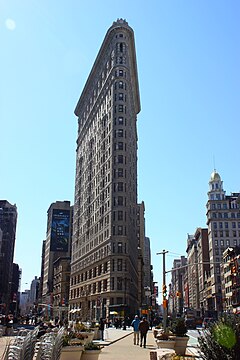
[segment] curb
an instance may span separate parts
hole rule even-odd
[[[113,340],[111,340],[107,343],[99,343],[98,340],[95,340],[94,342],[99,345],[105,347],[103,346],[108,346],[117,342],[118,341],[123,339],[128,336],[132,334],[134,332],[130,332],[126,334],[125,334],[122,336]]]

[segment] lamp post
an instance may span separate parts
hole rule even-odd
[[[165,256],[168,251],[164,250],[156,255],[163,255],[163,288],[162,286],[163,292],[163,326],[164,332],[166,332],[167,320],[167,296],[166,279],[166,275],[165,260]]]

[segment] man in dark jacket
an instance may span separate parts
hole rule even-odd
[[[143,343],[144,348],[146,348],[146,341],[147,333],[149,329],[149,324],[146,318],[144,316],[142,320],[139,324],[140,338],[140,347],[142,347],[142,341]]]
[[[101,333],[101,340],[104,340],[104,334],[105,324],[105,320],[102,318],[100,318],[99,325],[99,329]]]

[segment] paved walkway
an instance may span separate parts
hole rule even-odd
[[[104,330],[104,341],[100,341],[96,340],[95,342],[103,346],[102,351],[99,357],[99,360],[120,360],[133,359],[137,358],[139,360],[150,360],[150,351],[156,350],[156,343],[151,330],[148,332],[147,339],[147,343],[146,348],[141,347],[133,344],[133,332],[131,327],[126,330],[111,328]],[[9,343],[13,337],[2,336],[4,337],[0,337],[0,359],[2,359],[3,354],[6,347]],[[195,347],[189,346],[187,350],[187,354],[197,355],[197,350]]]
[[[139,360],[150,360],[150,352],[157,349],[155,339],[151,330],[148,332],[146,348],[141,347],[133,344],[133,335],[132,328],[127,328],[127,330],[118,329],[110,328],[105,331],[105,341],[97,341],[100,345],[104,345],[104,346],[98,360],[120,360],[133,359],[137,358]],[[196,346],[189,345],[187,349],[186,353],[193,356],[198,354],[198,350]]]

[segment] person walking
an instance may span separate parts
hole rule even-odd
[[[140,339],[140,347],[142,347],[142,343],[143,343],[143,347],[146,348],[146,341],[147,333],[149,329],[149,324],[146,318],[147,317],[143,317],[141,322],[139,323]]]
[[[103,318],[100,318],[99,325],[99,329],[101,333],[101,339],[103,342],[104,338],[104,334],[105,322]]]
[[[139,315],[135,315],[135,317],[131,324],[132,328],[133,326],[134,334],[134,340],[133,338],[134,345],[139,345],[139,328],[140,320],[138,316]]]

